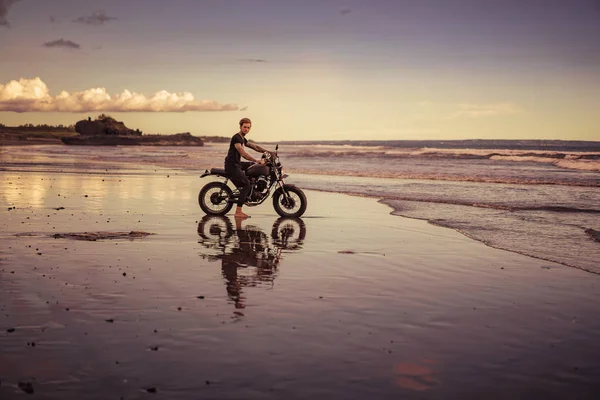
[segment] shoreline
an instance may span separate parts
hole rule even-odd
[[[415,220],[424,221],[433,226],[444,229],[447,229],[458,233],[469,239],[494,249],[504,251],[547,262],[559,264],[566,267],[575,269],[596,275],[600,275],[600,272],[578,265],[533,254],[527,252],[491,244],[484,239],[475,236],[469,232],[457,227],[448,226],[431,218],[407,215],[395,207],[391,203],[397,199],[371,195],[355,192],[344,192],[332,191],[324,189],[311,189],[312,191],[319,192],[336,194],[374,199],[379,203],[385,205],[391,210],[389,214],[393,216]],[[600,234],[596,231],[592,229],[585,230],[586,239],[597,242],[600,241]],[[401,200],[407,202],[416,201],[414,200]]]
[[[419,200],[409,199],[398,199],[391,197],[376,196],[357,192],[343,192],[312,188],[312,190],[354,196],[371,198],[391,208],[391,215],[426,221],[432,225],[453,230],[470,239],[484,244],[489,247],[530,257],[549,262],[555,262],[568,267],[577,269],[594,274],[600,274],[591,268],[571,262],[564,261],[560,259],[545,257],[526,250],[518,249],[489,243],[485,238],[481,238],[469,232],[453,226],[448,226],[443,223],[436,222],[436,218],[429,218],[426,216],[417,216],[404,214],[391,203],[396,201],[407,202],[419,202]],[[192,170],[181,167],[157,166],[151,162],[147,163],[142,162],[135,170],[126,170],[127,165],[139,165],[130,161],[125,161],[111,169],[110,173],[118,173],[122,171],[126,174],[134,173],[143,174],[146,170],[150,175],[163,173],[170,174],[193,175],[201,173],[202,169]],[[99,176],[103,175],[108,171],[104,167],[109,165],[109,163],[96,165],[96,170],[80,171],[77,170],[78,166],[74,165],[72,170],[62,170],[54,172],[74,174],[80,173]],[[597,241],[592,234],[584,233],[582,239],[592,242]],[[474,206],[469,203],[452,203],[452,205],[461,206]],[[18,170],[13,170],[13,172],[26,171],[28,167]],[[599,211],[596,210],[588,210],[595,213]],[[425,201],[421,203],[431,203],[431,201]],[[483,207],[481,208],[486,210],[490,207]],[[448,204],[442,202],[439,204]]]
[[[204,145],[206,143],[220,143],[217,141],[207,141],[200,136],[195,136],[188,133],[162,134],[146,134],[139,136],[84,136],[77,134],[72,134],[64,135],[55,133],[27,135],[27,133],[0,132],[0,146],[58,145],[79,146],[127,146],[131,145],[140,146],[184,146],[196,147]],[[72,143],[65,143],[65,141]]]

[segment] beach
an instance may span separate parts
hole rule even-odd
[[[180,1],[34,1],[0,0],[0,400],[38,399],[49,400],[600,400],[600,0],[568,1]]]
[[[309,207],[301,220],[280,220],[270,203],[246,210],[252,217],[237,224],[232,216],[207,218],[198,207],[197,196],[203,181],[194,172],[139,165],[126,169],[103,170],[96,164],[93,170],[64,166],[62,172],[27,167],[0,171],[2,238],[0,253],[0,393],[2,399],[21,398],[27,391],[42,399],[162,398],[167,399],[296,399],[315,398],[356,399],[513,398],[590,399],[600,391],[600,320],[600,282],[598,275],[564,265],[490,247],[454,231],[421,220],[389,215],[394,209],[371,198],[307,190]]]

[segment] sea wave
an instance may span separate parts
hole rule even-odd
[[[537,155],[533,156],[529,155],[516,155],[511,156],[505,155],[494,155],[489,158],[493,160],[521,162],[534,162],[552,164],[560,168],[587,171],[600,171],[600,158],[596,159],[586,155],[572,155],[558,154],[554,156],[542,155]]]
[[[555,161],[553,164],[561,168],[577,170],[586,171],[596,171],[600,172],[600,162],[591,160],[583,159],[579,159],[575,160],[571,159],[564,159],[566,160]]]
[[[536,206],[526,206],[510,205],[495,203],[473,202],[464,200],[444,198],[422,197],[418,195],[402,195],[387,193],[373,193],[369,194],[359,191],[345,190],[337,188],[326,188],[318,185],[314,185],[307,184],[304,188],[312,190],[327,192],[339,193],[357,196],[363,196],[378,198],[383,198],[388,201],[408,201],[420,203],[428,203],[456,205],[487,209],[501,210],[513,212],[522,211],[540,211],[564,213],[580,213],[600,215],[600,209],[565,206],[546,205]]]
[[[373,147],[367,146],[345,146],[321,145],[319,146],[296,146],[286,149],[286,156],[311,159],[326,158],[356,158],[365,157],[385,159],[403,159],[472,160],[476,159],[506,162],[530,162],[551,164],[559,168],[586,171],[600,171],[600,152],[568,152],[558,151],[554,152],[542,150],[514,150],[508,149],[504,150],[492,149],[449,149],[427,148],[415,149],[393,148],[382,146]]]
[[[381,170],[373,171],[363,171],[334,169],[330,168],[324,169],[291,167],[286,169],[287,172],[326,176],[345,176],[400,179],[421,180],[464,182],[487,183],[512,184],[535,185],[555,185],[585,187],[600,187],[600,178],[575,181],[569,179],[534,177],[525,177],[521,176],[515,177],[498,176],[452,175],[441,172],[437,173],[431,173]]]

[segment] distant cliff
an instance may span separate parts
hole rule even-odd
[[[65,137],[61,138],[62,142],[69,145],[95,145],[104,146],[127,145],[169,146],[203,146],[204,142],[199,137],[193,136],[188,132],[182,133],[168,135],[145,135],[135,136],[101,135]]]
[[[91,119],[79,121],[75,124],[75,131],[80,135],[60,138],[62,142],[69,145],[141,145],[164,146],[203,146],[204,142],[200,137],[192,136],[189,132],[167,135],[143,135],[140,130],[134,130],[127,128],[123,122],[117,121],[112,117],[102,114],[97,119],[92,121]]]

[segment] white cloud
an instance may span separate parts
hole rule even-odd
[[[126,90],[119,94],[112,96],[103,88],[94,88],[79,92],[70,92],[63,91],[54,97],[50,95],[48,87],[40,78],[30,79],[21,78],[19,81],[13,80],[4,85],[0,83],[0,111],[27,112],[90,112],[94,111],[127,112],[174,112],[197,111],[234,111],[240,108],[234,104],[220,104],[212,100],[196,100],[190,92],[172,93],[164,90],[157,92],[150,97]]]
[[[458,104],[458,111],[454,112],[450,117],[450,119],[463,117],[476,118],[520,114],[524,111],[515,105],[510,103],[475,104],[462,104]]]

